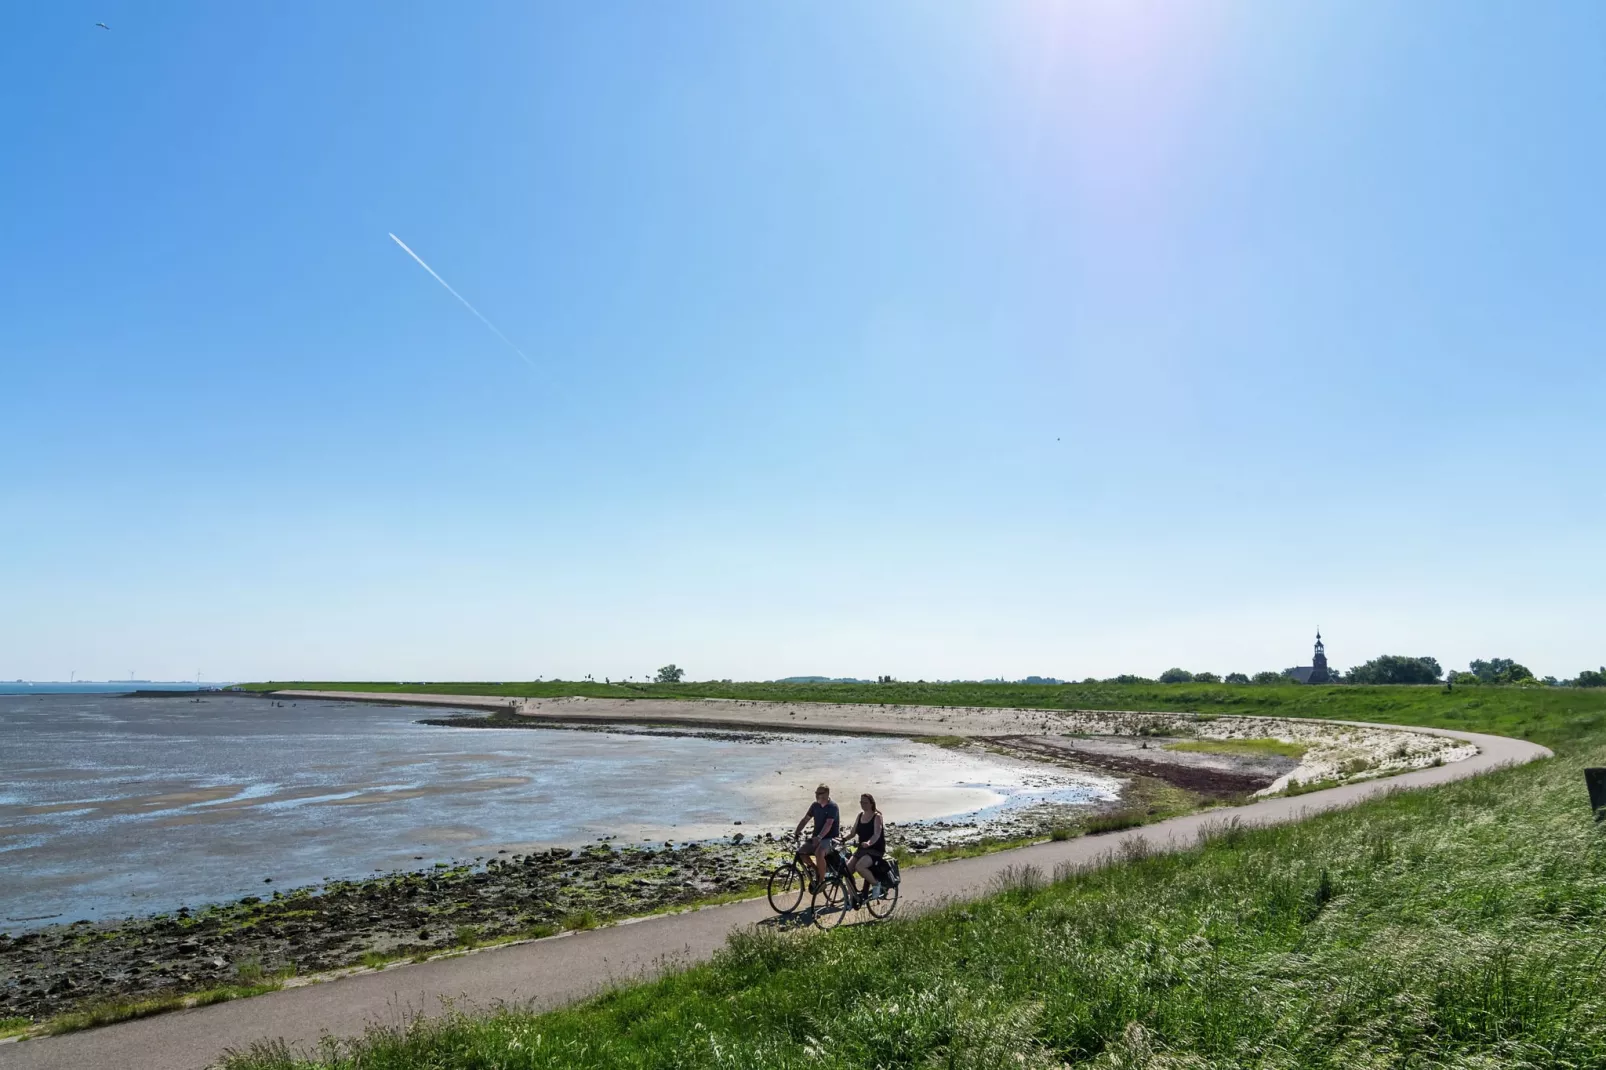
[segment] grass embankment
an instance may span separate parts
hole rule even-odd
[[[430,1067],[1053,1067],[1067,1063],[1105,1068],[1352,1067],[1592,1067],[1606,1064],[1606,839],[1589,815],[1579,770],[1606,763],[1606,695],[1492,689],[1443,703],[1432,690],[1344,689],[1356,704],[1384,703],[1388,715],[1335,707],[1327,716],[1460,726],[1529,736],[1559,749],[1559,758],[1428,791],[1402,793],[1286,828],[1248,831],[1229,826],[1197,850],[1177,855],[1126,858],[1103,870],[1049,875],[1017,870],[1009,888],[986,900],[891,924],[848,928],[817,938],[764,934],[739,937],[711,963],[551,1013],[458,1016],[327,1046],[311,1064],[269,1047],[233,1058],[229,1070],[281,1070],[309,1066],[372,1070]],[[1313,691],[1302,716],[1338,701]]]
[[[588,682],[408,683],[280,681],[243,685],[254,691],[293,689],[364,691],[378,693],[429,693],[485,697],[731,698],[763,701],[869,703],[1025,708],[1197,712],[1208,714],[1344,719],[1482,731],[1535,740],[1552,747],[1606,733],[1606,689],[1486,687],[1458,686],[1449,694],[1440,686],[1282,686],[1119,684],[1022,685],[1000,684],[784,684],[772,683],[600,684]]]

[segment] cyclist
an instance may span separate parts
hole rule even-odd
[[[798,853],[800,858],[812,858],[816,873],[816,880],[810,885],[810,894],[816,894],[820,884],[826,880],[827,861],[831,839],[837,835],[840,829],[840,813],[838,805],[830,799],[830,788],[822,783],[816,788],[815,801],[794,829],[794,838],[800,837],[805,824],[812,820],[813,824],[809,839],[801,844]]]
[[[883,869],[886,841],[883,819],[872,794],[866,793],[860,797],[861,811],[856,818],[852,832],[858,843],[849,865],[850,877],[855,872],[864,878],[864,890],[854,889],[856,895],[865,895],[872,900],[884,894],[883,884],[875,872]]]

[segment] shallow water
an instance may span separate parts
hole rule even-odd
[[[60,694],[126,694],[138,690],[155,690],[179,692],[193,692],[202,690],[202,685],[193,682],[145,681],[125,681],[87,682],[52,682],[0,681],[0,696]]]
[[[1050,800],[1072,803],[1114,798],[1113,781],[887,738],[725,734],[681,735],[539,729],[459,729],[415,723],[450,711],[327,702],[285,702],[216,693],[153,698],[82,695],[0,696],[0,930],[164,910],[283,888],[548,844],[577,845],[603,838],[682,841],[790,828],[821,779],[832,783],[840,800],[871,790],[890,820],[907,822]]]

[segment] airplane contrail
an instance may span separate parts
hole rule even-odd
[[[393,233],[388,232],[393,241],[399,246],[468,309],[531,367],[537,368],[533,361],[490,321],[454,289],[403,241]]]

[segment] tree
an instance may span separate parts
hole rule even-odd
[[[1159,678],[1159,682],[1165,684],[1190,683],[1194,678],[1193,674],[1189,671],[1174,667],[1164,671]]]
[[[1468,668],[1484,683],[1503,684],[1511,684],[1533,679],[1533,673],[1526,667],[1508,658],[1495,658],[1487,660],[1473,660]]]
[[[1240,672],[1228,673],[1224,680],[1225,684],[1246,685],[1251,682],[1248,676]]]
[[[1118,676],[1104,680],[1103,682],[1109,684],[1122,684],[1126,685],[1139,684],[1153,684],[1155,681],[1151,679],[1132,674],[1122,674]]]
[[[1250,683],[1261,686],[1274,686],[1289,683],[1289,678],[1280,672],[1272,671],[1262,671],[1255,674]]]
[[[1599,670],[1585,670],[1579,673],[1572,686],[1584,688],[1606,687],[1606,666],[1602,666]]]
[[[1356,684],[1419,684],[1438,683],[1443,671],[1436,659],[1431,657],[1412,657],[1397,655],[1384,655],[1351,669],[1348,675],[1348,681]]]
[[[658,669],[655,682],[661,684],[676,684],[680,682],[685,671],[672,663]]]
[[[1193,674],[1193,682],[1204,683],[1220,683],[1221,679],[1218,675],[1210,672],[1201,672]]]

